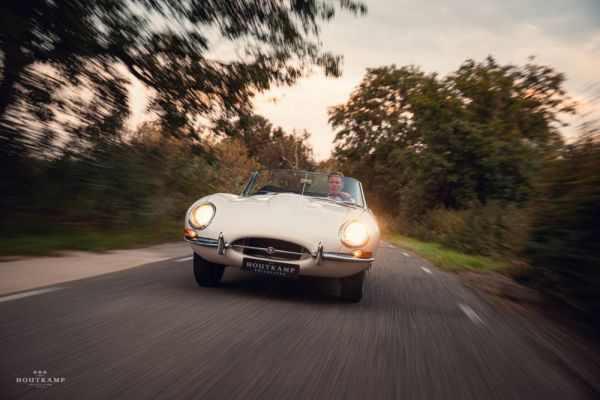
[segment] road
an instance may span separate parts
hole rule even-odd
[[[599,396],[593,384],[532,339],[531,330],[544,329],[544,322],[504,315],[462,285],[454,275],[442,272],[406,250],[382,244],[376,263],[367,276],[366,293],[359,305],[339,300],[336,282],[311,279],[287,280],[268,278],[228,268],[221,288],[198,288],[193,279],[190,253],[177,258],[91,278],[59,284],[18,296],[0,297],[0,399],[144,399],[148,398],[197,399],[590,399]],[[48,388],[34,388],[19,380],[39,376],[59,379]]]

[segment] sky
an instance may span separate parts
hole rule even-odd
[[[535,56],[536,63],[549,66],[566,75],[565,87],[570,95],[581,104],[581,113],[593,112],[598,103],[592,104],[589,86],[596,84],[596,96],[600,83],[600,0],[448,0],[367,0],[368,14],[360,17],[340,12],[333,21],[323,26],[321,36],[324,48],[344,56],[343,75],[339,78],[327,78],[319,71],[297,82],[294,86],[275,88],[256,97],[254,102],[255,112],[268,118],[274,125],[281,126],[287,131],[307,129],[312,135],[311,140],[317,161],[329,158],[333,146],[334,132],[328,123],[327,108],[346,102],[354,88],[358,85],[368,68],[394,64],[398,67],[411,64],[418,66],[426,72],[436,72],[443,76],[455,70],[468,58],[481,61],[491,54],[500,64],[526,64],[529,56]],[[576,134],[574,127],[565,127],[562,134],[568,139]],[[567,118],[565,122],[576,124],[577,118]]]

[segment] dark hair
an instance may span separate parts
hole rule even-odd
[[[338,177],[342,178],[344,177],[343,173],[335,171],[334,172],[330,172],[328,175],[328,180],[333,176],[340,176]]]

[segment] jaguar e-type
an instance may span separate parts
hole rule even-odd
[[[362,298],[366,270],[373,264],[380,238],[380,232],[374,215],[367,206],[361,183],[355,179],[336,173],[329,174],[294,170],[272,169],[254,171],[242,195],[220,193],[209,195],[198,200],[188,209],[185,219],[184,240],[192,246],[194,253],[194,276],[199,286],[217,286],[221,280],[225,267],[229,266],[256,273],[286,278],[308,276],[340,279],[342,297],[357,302]]]

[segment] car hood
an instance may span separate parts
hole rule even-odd
[[[201,232],[203,237],[217,238],[221,231],[227,241],[234,241],[241,238],[250,237],[273,237],[298,243],[312,250],[316,249],[317,244],[321,242],[328,244],[331,251],[336,251],[340,249],[340,243],[338,235],[341,225],[347,221],[357,219],[367,223],[378,234],[378,229],[373,215],[365,209],[342,205],[306,196],[286,193],[259,195],[246,197],[220,193],[203,198],[198,202],[209,201],[215,205],[216,211],[214,218],[208,227]]]
[[[246,197],[220,193],[210,196],[208,201],[212,201],[217,207],[217,203],[226,210],[232,213],[246,215],[250,217],[257,212],[261,219],[267,218],[275,220],[275,222],[282,222],[278,217],[289,218],[293,217],[300,218],[307,223],[312,222],[316,222],[324,218],[346,220],[350,218],[358,218],[366,211],[362,208],[339,204],[311,197],[288,193],[282,193],[251,196]]]

